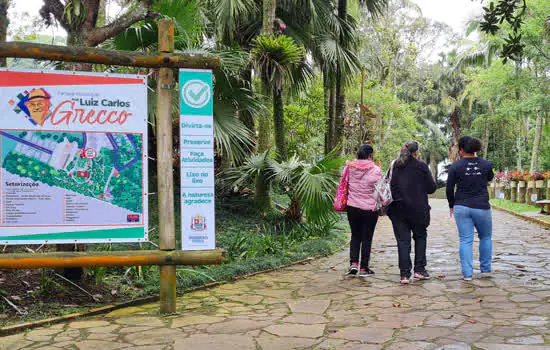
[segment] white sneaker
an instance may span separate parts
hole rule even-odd
[[[472,277],[463,277],[463,280],[466,281],[472,281]]]
[[[492,272],[481,272],[479,275],[480,278],[492,278]]]

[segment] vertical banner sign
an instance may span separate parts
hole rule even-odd
[[[180,143],[181,165],[181,208],[182,250],[202,250],[215,249],[214,169],[213,99],[212,80],[212,74],[210,70],[181,69],[179,77],[180,93]]]
[[[147,168],[147,83],[146,76],[55,71],[20,71],[0,70],[0,147],[1,161],[0,184],[0,244],[82,243],[103,242],[138,242],[147,240],[147,202],[146,198]]]

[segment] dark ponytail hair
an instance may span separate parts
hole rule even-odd
[[[414,154],[418,151],[419,147],[419,143],[413,140],[410,140],[405,144],[401,150],[399,155],[395,163],[396,166],[401,167],[405,166],[406,164]]]
[[[469,154],[473,154],[480,151],[482,147],[482,145],[481,141],[477,138],[476,138],[469,136],[464,136],[459,139],[458,147],[459,145],[459,150],[463,150],[464,152]]]
[[[364,144],[359,150],[357,154],[357,159],[369,159],[371,155],[372,155],[374,151],[372,146],[368,144]]]

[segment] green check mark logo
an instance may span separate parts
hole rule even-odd
[[[211,98],[210,86],[206,83],[200,80],[190,80],[183,86],[182,91],[182,97],[186,105],[192,108],[201,108],[207,105]]]

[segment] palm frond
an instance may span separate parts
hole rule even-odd
[[[321,222],[329,219],[334,213],[332,206],[333,198],[338,182],[337,177],[327,172],[317,173],[313,173],[309,171],[303,171],[296,185],[296,193],[303,211],[308,220],[314,222]]]
[[[261,8],[255,0],[208,0],[208,7],[212,9],[213,16],[212,20],[215,25],[218,37],[222,43],[230,43],[234,41],[239,33],[245,27],[249,26],[250,22],[254,20],[261,19]]]
[[[300,160],[295,154],[294,156],[287,160],[280,163],[274,160],[269,161],[269,166],[273,175],[275,178],[275,180],[285,186],[294,185],[297,175],[304,167],[305,163]]]
[[[359,0],[359,4],[367,9],[368,12],[374,17],[376,17],[382,14],[387,6],[389,2],[389,0]]]
[[[259,174],[265,173],[267,179],[271,179],[273,177],[270,165],[271,150],[266,150],[265,152],[249,156],[241,166],[232,168],[227,170],[223,173],[223,182],[226,187],[241,187],[254,181]]]
[[[224,101],[217,100],[215,103],[214,132],[214,137],[219,154],[230,158],[231,163],[234,164],[241,162],[252,150],[253,146],[253,141],[251,132],[235,115],[235,107]]]

